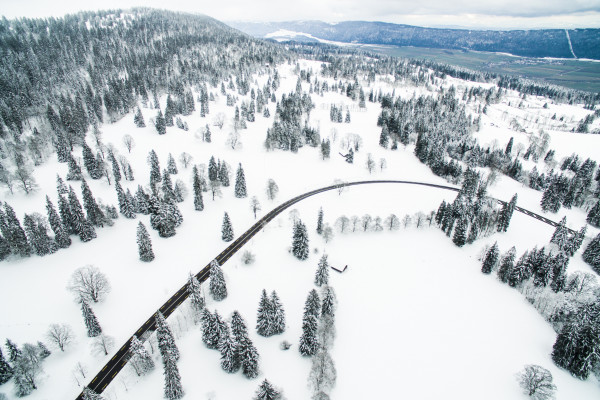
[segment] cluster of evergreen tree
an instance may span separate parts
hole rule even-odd
[[[250,379],[257,377],[259,373],[259,365],[258,367],[259,356],[258,352],[252,341],[249,337],[247,328],[245,322],[237,310],[232,313],[230,329],[228,323],[222,319],[217,311],[212,313],[205,308],[202,312],[201,322],[202,324],[202,340],[209,349],[215,349],[221,352],[221,366],[223,370],[229,373],[234,373],[241,369],[244,376]]]
[[[181,382],[181,377],[177,365],[180,355],[172,332],[167,322],[162,313],[157,312],[155,319],[156,323],[156,333],[159,351],[163,362],[163,372],[165,381],[164,386],[164,397],[169,400],[174,400],[181,399],[184,395],[183,388]]]
[[[497,210],[496,201],[486,197],[487,182],[481,179],[479,175],[475,170],[469,168],[465,171],[461,189],[453,203],[442,202],[435,215],[435,222],[453,241],[459,248],[468,243],[473,243],[477,238],[491,234],[495,231],[506,232],[509,226],[516,203],[517,198],[516,193],[509,203],[503,203],[501,210]]]
[[[584,261],[588,263],[592,267],[596,273],[600,274],[600,234],[598,234],[587,246],[582,255]]]
[[[271,295],[269,298],[265,289],[263,289],[260,300],[257,315],[257,323],[256,328],[259,335],[267,337],[274,335],[284,333],[286,324],[285,319],[285,312],[277,294],[276,291],[272,291]]]
[[[295,152],[306,144],[316,148],[321,142],[320,136],[316,130],[309,127],[306,122],[307,121],[311,111],[315,106],[309,94],[305,93],[292,92],[287,95],[282,95],[281,100],[277,103],[276,110],[276,116],[274,121],[272,127],[267,130],[267,136],[265,140],[265,147],[268,149],[276,149],[287,150]]]

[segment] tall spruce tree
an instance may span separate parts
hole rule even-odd
[[[327,259],[327,255],[323,254],[318,264],[318,267],[315,276],[315,285],[319,287],[323,285],[327,285],[329,278],[329,265]]]
[[[273,290],[270,298],[272,317],[272,330],[273,334],[280,334],[284,332],[286,327],[285,312],[282,304],[275,290]]]
[[[229,373],[233,373],[239,370],[241,365],[238,356],[238,344],[230,333],[227,325],[225,323],[225,327],[222,333],[219,343],[219,350],[221,354],[221,366],[223,370]]]
[[[499,255],[499,251],[498,246],[496,241],[493,246],[487,252],[482,265],[482,273],[490,274],[494,268],[498,260]]]
[[[466,218],[461,218],[459,220],[453,235],[453,242],[457,247],[461,247],[465,245],[467,237],[468,222]]]
[[[130,344],[129,351],[131,357],[129,361],[138,376],[143,376],[155,368],[155,364],[151,356],[146,349],[141,341],[134,335],[132,339]]]
[[[569,232],[566,226],[566,217],[563,217],[559,224],[556,228],[550,241],[552,243],[556,244],[560,250],[564,250],[567,244],[569,236]]]
[[[134,207],[135,213],[138,213],[146,215],[149,214],[149,197],[144,191],[140,184],[138,186],[134,199]]]
[[[88,337],[95,337],[99,336],[102,332],[102,330],[95,315],[93,311],[85,299],[81,298],[80,297],[80,301],[82,313],[86,327]]]
[[[98,205],[86,181],[82,179],[82,195],[83,199],[84,207],[86,211],[88,221],[93,225],[101,228],[106,220],[106,218],[104,214]]]
[[[92,224],[85,218],[82,207],[72,187],[69,187],[69,206],[71,213],[74,228],[79,236],[82,242],[86,242],[91,240],[97,237],[97,235]]]
[[[68,189],[62,178],[57,173],[57,191],[59,195],[64,194],[68,194]]]
[[[166,121],[162,114],[161,110],[159,110],[156,117],[155,122],[155,128],[159,135],[164,135],[166,132]]]
[[[202,192],[202,186],[200,177],[197,168],[194,164],[193,171],[193,180],[194,202],[194,209],[197,211],[203,211],[204,207]]]
[[[272,303],[270,302],[265,289],[263,289],[259,303],[257,314],[257,323],[256,328],[259,335],[267,337],[273,335],[271,324],[272,307]]]
[[[68,201],[63,195],[59,195],[59,203],[58,201],[59,208],[59,212],[63,226],[67,231],[68,235],[74,234],[78,234],[77,229],[73,215],[71,212],[70,206]]]
[[[161,180],[160,166],[157,154],[154,150],[151,150],[148,156],[148,162],[150,165],[150,185],[154,194],[156,186]]]
[[[28,239],[33,249],[38,256],[44,256],[44,255],[56,252],[58,248],[57,244],[47,235],[47,229],[44,221],[39,221],[31,215],[25,214],[24,221],[25,230],[27,233]]]
[[[598,234],[587,246],[582,255],[583,260],[587,263],[593,268],[596,273],[600,274],[600,234]]]
[[[3,227],[2,231],[11,248],[12,253],[20,255],[22,257],[27,257],[31,255],[32,249],[24,230],[21,225],[12,207],[6,202],[4,204],[4,213],[0,217],[0,223]]]
[[[317,229],[316,227],[317,234],[321,235],[323,232],[323,220],[324,214],[323,216],[323,211],[322,207],[319,209],[317,223]]]
[[[235,189],[235,197],[239,198],[243,198],[247,197],[247,193],[245,176],[244,173],[241,163],[240,163],[237,170],[236,174]]]
[[[98,171],[98,166],[97,161],[94,155],[88,145],[84,141],[82,144],[83,153],[82,151],[84,165],[88,173],[92,179],[98,179],[102,177],[102,173]]]
[[[87,387],[86,386],[83,390],[83,400],[104,400],[104,396],[103,398],[102,396],[91,389]]]
[[[177,365],[176,360],[172,355],[169,354],[163,357],[164,375],[165,382],[164,387],[164,397],[168,400],[177,400],[183,398],[184,394],[183,387],[182,389],[181,379]]]
[[[205,306],[205,300],[202,294],[200,284],[196,276],[190,273],[188,280],[187,288],[190,300],[190,304],[194,313],[194,319],[196,322],[199,321]]]
[[[295,257],[301,260],[307,259],[309,255],[309,245],[308,234],[305,226],[300,219],[294,225],[293,237],[292,248],[292,252]]]
[[[54,233],[55,237],[54,239],[57,244],[59,248],[68,248],[71,244],[71,240],[68,233],[61,220],[53,204],[48,196],[46,196],[46,208],[48,216],[48,219],[50,226]]]
[[[229,242],[233,240],[234,236],[233,230],[230,219],[227,212],[225,212],[224,215],[221,233],[222,233],[222,240],[226,242]]]
[[[317,335],[319,314],[321,306],[320,300],[316,290],[312,289],[308,296],[305,304],[302,325],[302,333],[299,344],[299,350],[302,356],[311,356],[315,354],[319,346]]]
[[[10,245],[9,244],[7,240],[1,235],[0,236],[0,261],[2,261],[8,257],[11,253]]]
[[[282,400],[283,398],[281,393],[276,389],[272,385],[266,378],[261,384],[255,393],[253,400]]]
[[[202,311],[200,321],[201,322],[202,340],[209,349],[216,349],[218,345],[218,341],[219,337],[216,331],[216,326],[215,317],[206,307]]]
[[[600,200],[596,202],[596,203],[590,210],[587,215],[586,219],[589,224],[595,227],[600,227]]]
[[[146,127],[146,126],[143,115],[140,108],[138,106],[135,114],[134,117],[134,124],[137,126],[135,127],[141,128]]]
[[[223,187],[230,187],[229,170],[227,164],[224,160],[220,165],[218,176],[220,182]]]
[[[506,283],[509,277],[514,266],[514,263],[516,252],[514,245],[502,258],[498,272],[498,277],[502,282]]]
[[[22,353],[21,351],[16,344],[9,339],[7,338],[5,342],[5,346],[7,350],[8,354],[9,362],[14,363],[20,358]]]
[[[139,258],[141,261],[148,262],[153,261],[155,257],[153,252],[151,240],[146,228],[142,222],[140,221],[137,228],[137,239]]]
[[[177,174],[178,172],[177,166],[175,160],[170,152],[168,156],[167,166],[167,170],[169,174]]]
[[[0,385],[1,385],[9,381],[13,374],[13,370],[12,368],[6,359],[5,359],[1,349],[0,350]]]
[[[219,301],[224,300],[227,296],[227,289],[225,279],[222,271],[217,261],[213,260],[210,265],[210,275],[209,290],[214,300]]]
[[[162,357],[164,363],[166,363],[166,360],[172,360],[175,362],[179,360],[180,354],[176,344],[171,330],[166,320],[161,312],[157,312],[155,317],[156,325],[156,333],[158,344],[159,351]]]
[[[80,180],[82,179],[82,175],[81,170],[79,166],[76,162],[71,153],[69,153],[68,160],[68,172],[66,178],[68,180]]]
[[[171,203],[175,202],[175,195],[171,178],[169,172],[165,169],[162,176],[162,184],[161,188],[163,195],[163,201],[168,202],[166,203]]]

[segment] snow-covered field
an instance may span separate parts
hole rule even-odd
[[[518,253],[549,241],[553,228],[516,212],[508,233],[497,234],[459,249],[438,229],[409,226],[398,231],[339,233],[327,244],[315,231],[318,211],[321,206],[331,227],[340,215],[402,216],[435,210],[442,200],[451,201],[456,194],[432,188],[385,184],[349,188],[340,195],[334,191],[309,198],[295,206],[309,233],[311,252],[309,260],[299,261],[290,254],[292,223],[288,210],[278,217],[244,247],[256,254],[256,262],[248,267],[240,261],[241,251],[223,266],[230,295],[220,303],[208,299],[208,308],[228,317],[237,309],[244,318],[261,357],[261,376],[253,380],[223,372],[219,364],[220,354],[203,346],[199,327],[192,324],[184,306],[170,318],[182,356],[178,364],[187,399],[250,399],[264,377],[283,390],[287,400],[310,398],[307,380],[311,362],[298,353],[303,304],[312,287],[318,260],[324,252],[333,266],[349,266],[344,274],[331,273],[331,283],[337,295],[336,338],[332,352],[338,375],[332,399],[404,398],[423,399],[524,399],[514,375],[526,364],[538,364],[553,372],[559,400],[599,398],[600,387],[594,376],[583,382],[554,366],[550,356],[556,333],[517,291],[480,272],[479,253],[484,246],[497,240],[502,252],[515,245]],[[52,255],[0,262],[0,341],[9,338],[19,344],[41,340],[51,323],[67,323],[74,329],[77,341],[63,353],[57,350],[45,361],[38,389],[27,397],[32,400],[75,398],[82,389],[76,383],[86,384],[112,356],[93,356],[79,307],[65,287],[74,269],[90,263],[106,274],[113,288],[104,302],[92,305],[105,334],[115,337],[115,352],[149,316],[185,282],[189,273],[199,271],[227,246],[219,237],[224,211],[230,214],[236,238],[254,223],[249,199],[256,195],[262,207],[257,218],[293,196],[341,180],[398,179],[447,184],[413,156],[413,145],[394,152],[378,147],[380,129],[376,125],[380,105],[367,102],[367,110],[352,112],[352,123],[333,124],[329,119],[329,104],[355,105],[347,96],[329,93],[322,97],[313,94],[314,108],[309,123],[320,129],[321,138],[336,136],[329,160],[321,160],[319,148],[304,147],[297,153],[264,150],[263,142],[276,110],[270,102],[271,119],[258,114],[241,134],[242,146],[234,151],[226,142],[234,111],[221,96],[211,103],[210,115],[183,117],[191,129],[167,128],[167,135],[159,136],[150,122],[157,110],[142,108],[148,128],[136,128],[131,115],[114,124],[101,126],[104,144],[113,144],[118,154],[128,157],[136,180],[120,182],[132,191],[149,181],[148,152],[154,148],[164,169],[169,152],[177,159],[184,150],[193,156],[192,164],[207,164],[212,155],[230,164],[232,185],[215,202],[204,192],[205,211],[194,211],[190,169],[178,163],[179,173],[171,178],[183,180],[191,194],[179,206],[185,220],[174,237],[165,240],[149,228],[156,260],[147,264],[138,260],[135,229],[140,220],[149,226],[149,216],[138,215],[134,221],[120,217],[113,226],[97,230],[98,238],[86,244],[73,237],[73,245]],[[0,194],[20,216],[36,211],[45,215],[44,197],[47,193],[56,205],[56,172],[64,178],[68,167],[52,158],[35,172],[40,189],[34,196]],[[163,399],[162,367],[158,366],[150,375],[139,378],[127,367],[105,391],[105,399]],[[284,334],[266,339],[257,335],[254,328],[261,289],[277,290],[286,312],[287,328]],[[527,146],[527,136],[509,129],[509,118],[502,118],[502,105],[497,105],[484,117],[482,130],[475,136],[484,144],[497,140],[502,148],[511,136]],[[597,137],[549,130],[558,159],[575,151],[584,156],[598,157]],[[517,191],[520,205],[538,213],[541,194],[505,177],[500,178],[489,194],[507,201]],[[364,142],[351,165],[338,155],[345,136],[358,133]],[[107,204],[117,204],[116,191],[105,181],[87,180],[96,198]],[[248,199],[234,198],[233,184],[238,163],[243,164],[248,188]],[[276,96],[293,91],[297,82],[291,66],[281,66],[282,82]],[[563,210],[549,218],[556,220],[567,214],[570,228],[578,229],[586,222],[583,210]],[[378,164],[385,157],[386,167],[369,174],[364,165],[369,152]],[[264,188],[271,177],[281,189],[274,202],[267,199]],[[576,122],[586,113],[581,107],[562,106],[560,114],[573,114]],[[569,270],[591,271],[577,253],[570,262]],[[221,131],[210,122],[219,111],[227,115],[227,123]],[[213,143],[203,142],[196,133],[210,123]],[[132,134],[136,145],[129,154],[121,142],[124,134]],[[13,399],[12,382],[0,387],[0,392]],[[78,361],[87,368],[85,379],[74,370]],[[319,71],[319,64],[303,61],[301,67]],[[293,344],[287,352],[278,347],[283,339]],[[395,91],[410,96],[417,89],[413,87]],[[260,88],[268,77],[256,77]]]

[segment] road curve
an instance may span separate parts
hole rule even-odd
[[[287,201],[270,211],[214,258],[221,266],[228,260],[269,222],[282,212],[291,206],[309,197],[328,191],[353,186],[368,184],[381,184],[385,183],[419,185],[458,192],[460,188],[455,187],[415,181],[393,180],[371,180],[365,181],[346,182],[325,187],[304,193]],[[102,393],[108,385],[125,366],[129,359],[129,347],[133,336],[125,342],[125,343],[90,382],[87,387],[97,393]],[[188,296],[187,282],[174,294],[153,314],[143,324],[134,334],[139,340],[144,340],[156,329],[155,318],[157,312],[161,312],[165,318],[171,315]],[[557,227],[557,223],[531,211],[516,206],[515,210],[552,226]],[[210,263],[195,275],[201,284],[209,278]],[[83,391],[76,400],[84,400]],[[495,199],[501,204],[506,204],[506,201]]]

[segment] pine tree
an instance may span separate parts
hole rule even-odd
[[[468,224],[468,222],[466,218],[461,218],[458,223],[454,232],[453,239],[453,243],[458,247],[462,247],[466,243],[466,239]]]
[[[272,334],[280,334],[284,332],[286,325],[285,316],[285,312],[282,304],[276,292],[277,291],[272,291],[270,299],[272,316],[271,317]]]
[[[218,345],[219,336],[216,330],[216,320],[214,315],[205,307],[202,311],[200,320],[202,329],[202,339],[206,346],[210,349],[216,349]]]
[[[229,329],[225,323],[225,327],[219,342],[219,350],[221,354],[221,366],[223,370],[229,373],[234,373],[240,369],[240,361],[237,356],[238,352],[238,345],[234,339],[229,333]]]
[[[303,332],[299,344],[299,350],[302,356],[311,356],[315,354],[319,345],[317,336],[319,312],[321,307],[320,300],[316,290],[313,289],[309,294],[305,303],[302,327]]]
[[[248,379],[252,379],[257,377],[259,373],[259,368],[258,364],[259,360],[259,355],[257,350],[249,338],[240,345],[242,346],[239,351],[239,355],[241,363],[242,372]]]
[[[98,205],[86,181],[82,179],[82,195],[83,199],[84,207],[86,211],[88,221],[95,226],[102,227],[106,219],[104,214]]]
[[[7,240],[1,235],[0,236],[0,261],[2,261],[8,257],[11,253],[10,245],[9,244]]]
[[[9,381],[13,374],[13,371],[10,365],[6,359],[5,359],[1,349],[0,350],[0,385],[1,385]]]
[[[69,210],[70,208],[74,228],[79,236],[82,242],[86,242],[98,237],[92,225],[85,217],[80,203],[72,187],[69,187]]]
[[[501,261],[500,266],[498,270],[498,277],[502,282],[506,283],[509,277],[514,266],[514,263],[516,252],[514,245],[503,257]]]
[[[176,362],[178,360],[168,353],[167,355],[163,357],[164,373],[165,384],[164,387],[164,397],[168,400],[177,400],[183,398],[184,392],[182,387],[180,374]]]
[[[318,267],[315,276],[315,285],[319,287],[323,285],[327,285],[329,278],[329,267],[326,254],[323,254],[318,264]]]
[[[600,200],[596,202],[596,203],[590,210],[588,214],[586,219],[589,224],[595,227],[600,228]]]
[[[241,163],[240,163],[237,170],[236,174],[235,191],[235,197],[239,198],[243,198],[247,197],[247,193],[245,177],[243,169]]]
[[[99,394],[92,390],[87,387],[86,386],[83,390],[83,400],[104,400],[104,398]]]
[[[131,341],[129,348],[129,352],[131,356],[130,362],[136,372],[138,376],[143,376],[155,368],[155,364],[151,356],[146,349],[140,340],[134,335]]]
[[[57,191],[59,195],[64,194],[68,194],[68,189],[66,185],[60,176],[57,173]]]
[[[280,392],[275,389],[269,381],[266,378],[261,384],[257,390],[253,399],[254,400],[281,400],[282,396]]]
[[[216,181],[218,178],[218,171],[217,164],[214,157],[215,156],[211,156],[208,166],[208,177],[210,181]]]
[[[500,213],[497,229],[498,232],[507,232],[516,204],[517,200],[517,194],[515,194],[509,203],[505,203]]]
[[[205,300],[202,294],[200,284],[196,276],[191,273],[188,279],[188,284],[187,288],[189,295],[190,303],[195,315],[195,319],[199,319],[205,306]]]
[[[294,226],[293,238],[292,249],[293,255],[300,260],[304,260],[308,258],[309,254],[309,244],[307,231],[305,225],[299,220]]]
[[[157,184],[161,181],[161,177],[160,168],[158,157],[155,151],[151,150],[148,157],[148,161],[150,165],[150,185],[154,193],[155,188]]]
[[[99,336],[102,332],[102,330],[93,311],[85,299],[81,298],[80,300],[81,308],[85,324],[87,329],[87,333],[88,337],[95,337]]]
[[[554,233],[550,241],[552,243],[556,244],[560,250],[564,250],[567,244],[569,231],[566,227],[566,217],[563,217],[559,224],[556,228]]]
[[[178,169],[177,168],[176,163],[171,153],[169,153],[168,158],[167,169],[168,173],[173,175],[178,173]]]
[[[110,151],[109,149],[108,158],[111,163],[113,175],[115,182],[120,182],[122,177],[120,170],[120,168],[115,156],[111,149]]]
[[[81,170],[79,166],[75,161],[75,160],[70,152],[68,158],[68,172],[66,178],[68,180],[80,180],[82,179],[82,175]]]
[[[4,235],[11,248],[13,254],[17,254],[23,257],[27,257],[31,255],[32,249],[24,230],[21,225],[12,207],[6,202],[4,204],[4,213],[0,217],[0,224],[5,227],[2,232],[6,231],[5,235]]]
[[[321,316],[328,316],[333,318],[335,314],[335,295],[333,290],[331,286],[326,286],[325,290],[325,294],[322,305],[321,310]]]
[[[600,274],[600,234],[598,234],[587,246],[582,255],[583,260],[587,263],[593,268],[596,273]]]
[[[271,336],[273,334],[271,324],[272,307],[272,303],[270,302],[265,289],[263,289],[259,303],[257,314],[257,326],[256,324],[257,333],[262,336],[267,337]]]
[[[499,255],[499,251],[498,246],[496,241],[493,246],[489,249],[482,265],[482,272],[487,274],[491,273],[496,264],[498,260]]]
[[[210,277],[209,290],[214,300],[219,301],[224,300],[227,296],[227,290],[226,283],[224,278],[223,273],[217,261],[213,260],[210,266]]]
[[[68,248],[71,244],[71,240],[56,210],[49,197],[46,195],[46,208],[48,215],[48,219],[50,226],[53,231],[55,235],[55,241],[59,248]]]
[[[317,226],[316,230],[319,235],[321,235],[323,231],[323,220],[324,214],[323,216],[323,211],[322,206],[319,210],[317,222]]]
[[[140,108],[138,106],[134,117],[134,124],[139,128],[147,127],[146,126],[145,122]]]
[[[175,342],[172,332],[161,311],[157,312],[155,317],[156,323],[156,334],[158,343],[159,351],[165,364],[167,360],[172,360],[175,362],[179,360],[180,354]]]
[[[68,201],[63,195],[59,195],[59,212],[63,226],[67,231],[68,235],[74,234],[78,234],[77,229],[73,215],[71,212],[70,206]]]
[[[159,110],[156,117],[155,122],[155,128],[159,135],[164,135],[166,132],[166,121],[162,114],[161,110]]]
[[[89,174],[92,179],[98,179],[103,175],[98,171],[98,167],[96,159],[88,145],[84,141],[82,144],[83,153],[82,151],[84,165]]]
[[[194,201],[194,209],[197,211],[202,211],[204,208],[202,192],[202,188],[201,181],[199,176],[197,167],[194,164],[193,171],[193,179]]]
[[[525,252],[519,259],[510,272],[508,276],[508,282],[509,286],[513,287],[517,287],[519,285],[528,278],[527,273],[526,264],[528,257],[528,252]]]
[[[50,351],[43,342],[39,341],[37,343],[37,347],[38,353],[41,359],[44,359],[51,355],[51,353]]]
[[[550,262],[552,270],[551,272],[552,276],[550,286],[552,290],[556,293],[563,291],[566,285],[567,280],[566,271],[568,265],[569,259],[565,253],[560,252],[549,260]]]
[[[140,184],[138,187],[134,199],[134,207],[135,213],[138,213],[146,215],[150,213],[149,206],[149,197],[144,191]]]
[[[5,344],[8,354],[9,360],[11,363],[15,363],[20,357],[22,353],[21,351],[16,344],[9,339],[7,337]]]
[[[155,257],[152,249],[152,245],[150,237],[144,224],[140,221],[137,228],[137,241],[138,247],[139,257],[141,261],[148,262],[153,261]]]
[[[220,165],[218,176],[220,182],[223,187],[229,187],[230,185],[229,174],[229,170],[226,162],[224,160]]]
[[[24,221],[25,230],[27,233],[28,239],[33,249],[38,256],[43,256],[47,254],[54,253],[58,248],[57,244],[47,235],[46,227],[44,222],[36,221],[31,215],[25,214]]]
[[[225,212],[222,227],[222,240],[226,242],[229,242],[233,240],[234,236],[234,235],[230,219],[227,213],[228,212]]]

